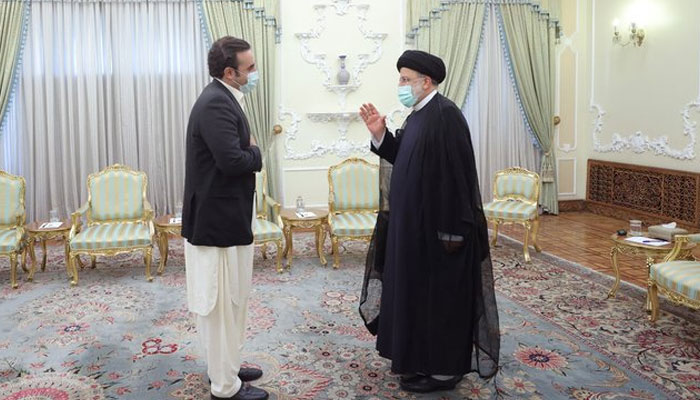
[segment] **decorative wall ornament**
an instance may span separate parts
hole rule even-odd
[[[390,130],[394,131],[402,126],[404,122],[413,109],[409,108],[399,105],[387,113],[387,126]]]
[[[331,123],[336,122],[338,126],[339,137],[334,141],[330,143],[323,143],[319,140],[312,140],[310,151],[304,152],[298,152],[292,147],[292,142],[297,140],[301,118],[298,113],[280,106],[279,115],[280,122],[290,119],[290,123],[286,130],[285,143],[285,159],[296,160],[304,160],[316,157],[321,157],[328,154],[334,154],[339,157],[344,158],[348,157],[354,154],[368,154],[370,150],[369,140],[356,141],[352,141],[347,138],[347,134],[350,123],[359,120],[359,114],[351,112],[329,113],[308,113],[307,117],[310,121],[320,123]]]
[[[670,157],[681,160],[692,160],[696,158],[695,149],[697,141],[697,122],[692,119],[690,115],[692,111],[700,112],[700,98],[688,103],[680,113],[682,117],[684,126],[684,135],[687,136],[689,141],[685,147],[681,149],[675,149],[670,146],[668,136],[665,135],[654,138],[645,135],[640,131],[624,136],[619,133],[613,133],[610,142],[602,145],[600,137],[603,129],[605,112],[599,104],[591,104],[591,111],[596,113],[593,124],[593,143],[594,151],[603,153],[616,152],[622,152],[626,150],[630,150],[638,154],[648,152],[652,152],[657,155]]]
[[[320,3],[312,6],[316,14],[315,25],[309,31],[295,34],[300,41],[302,59],[308,63],[314,65],[325,77],[323,84],[326,89],[339,96],[339,105],[344,109],[346,105],[347,94],[356,90],[361,86],[361,75],[368,65],[375,63],[380,59],[383,53],[382,45],[387,33],[376,33],[367,27],[367,13],[370,5],[364,4],[352,4],[350,0],[331,0],[331,3]],[[311,40],[320,39],[325,30],[327,11],[331,7],[335,9],[336,15],[346,16],[351,8],[356,9],[358,22],[357,27],[364,39],[371,42],[372,49],[370,53],[355,55],[358,61],[350,72],[352,82],[342,85],[332,84],[332,70],[324,53],[314,53],[311,47]]]
[[[695,148],[697,141],[697,122],[691,118],[691,111],[700,112],[700,92],[696,99],[688,103],[682,110],[680,114],[683,121],[684,135],[688,137],[688,143],[683,149],[672,149],[667,135],[652,138],[640,131],[624,136],[619,133],[612,133],[611,142],[602,145],[600,136],[603,130],[605,112],[601,105],[595,102],[595,56],[596,52],[595,45],[596,30],[595,11],[597,1],[592,1],[592,7],[593,20],[590,39],[592,44],[593,65],[591,76],[591,100],[590,111],[595,114],[592,133],[593,143],[593,150],[600,153],[619,152],[630,150],[638,154],[652,152],[657,155],[669,157],[681,160],[692,160],[696,159]]]

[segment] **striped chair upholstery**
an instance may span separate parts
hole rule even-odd
[[[260,242],[276,240],[283,240],[283,233],[280,227],[276,224],[267,220],[260,218],[256,218],[254,228],[254,233],[255,241]]]
[[[375,226],[377,218],[377,213],[345,213],[336,215],[333,219],[333,230],[335,234],[346,237],[363,236],[371,235]]]
[[[279,215],[281,208],[280,204],[270,197],[267,192],[267,176],[264,167],[262,171],[255,174],[256,182],[256,218],[253,231],[255,243],[261,245],[263,258],[267,259],[267,246],[271,241],[277,246],[277,259],[276,263],[278,272],[283,272],[282,261],[283,244],[284,236],[282,229],[282,223]],[[268,215],[270,208],[276,213],[276,223],[269,220]]]
[[[700,243],[700,234],[675,236],[676,245],[667,258],[663,262],[651,265],[649,272],[648,293],[652,307],[650,319],[653,323],[658,317],[659,306],[658,301],[658,290],[673,302],[700,311],[700,260],[676,260],[685,242],[691,242]]]
[[[10,258],[10,282],[13,289],[19,286],[17,282],[17,264],[21,254],[25,254],[24,237],[25,209],[24,202],[25,182],[22,177],[13,175],[0,170],[0,255]],[[27,279],[32,281],[34,272],[34,262]]]
[[[368,240],[371,238],[377,218],[377,212],[380,206],[379,173],[379,166],[357,158],[352,158],[332,167],[328,171],[329,195],[329,224],[334,256],[334,267],[339,268],[339,242],[340,238]]]
[[[18,252],[21,247],[22,232],[19,230],[14,228],[12,229],[0,229],[0,252],[3,253]]]
[[[525,226],[526,230],[523,246],[524,257],[527,262],[531,261],[528,246],[530,235],[537,252],[541,251],[537,242],[537,232],[539,224],[538,208],[540,179],[538,174],[518,167],[497,171],[493,185],[493,201],[483,206],[483,210],[486,217],[493,225],[494,233],[491,245],[495,246],[497,242],[499,224],[519,223]]]
[[[130,223],[108,223],[90,226],[82,231],[70,242],[71,249],[76,250],[101,250],[130,248],[136,246],[147,246],[152,242],[148,225],[143,223]]]
[[[147,174],[122,165],[115,164],[89,176],[87,181],[88,193],[88,202],[71,215],[72,226],[69,238],[69,266],[73,276],[71,283],[74,286],[78,284],[77,258],[81,255],[91,255],[93,268],[96,256],[111,256],[122,253],[143,252],[146,269],[146,277],[149,282],[153,280],[150,271],[155,230],[153,224],[154,213],[145,195],[148,182]],[[83,218],[87,218],[87,226],[83,228]]]
[[[145,175],[134,171],[117,170],[94,176],[89,182],[88,188],[91,198],[91,218],[96,221],[135,220],[143,217],[143,194],[145,182]]]

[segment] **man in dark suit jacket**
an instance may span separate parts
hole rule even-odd
[[[255,210],[255,172],[262,168],[261,153],[251,133],[245,112],[244,94],[253,90],[257,82],[258,72],[250,45],[243,40],[224,36],[213,44],[208,55],[209,74],[215,79],[205,88],[192,108],[187,131],[185,192],[183,201],[182,236],[186,239],[185,248],[188,306],[190,311],[197,314],[197,327],[208,366],[212,399],[261,400],[267,399],[267,392],[243,383],[261,377],[262,371],[250,368],[240,368],[241,360],[240,353],[245,336],[247,305],[252,278],[253,256],[253,238],[252,227]]]

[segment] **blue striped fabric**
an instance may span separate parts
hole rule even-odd
[[[652,265],[650,271],[650,275],[659,285],[677,292],[692,300],[700,301],[700,262],[696,261],[671,261]]]
[[[255,241],[260,241],[277,240],[282,239],[283,235],[281,228],[277,225],[267,220],[256,218],[255,222],[254,231],[254,235]]]
[[[17,222],[17,215],[22,215],[25,211],[20,209],[21,201],[20,195],[21,195],[22,181],[5,178],[0,178],[0,225],[15,225]]]
[[[93,178],[90,182],[89,190],[91,195],[91,218],[96,221],[111,221],[125,219],[137,219],[143,217],[144,211],[143,198],[142,194],[145,176],[142,174],[136,174],[123,171],[109,171]]]
[[[258,215],[263,215],[267,214],[264,211],[266,210],[264,202],[264,198],[263,193],[266,193],[266,191],[263,186],[264,186],[264,172],[259,172],[255,174],[256,180],[256,208]]]
[[[520,195],[532,201],[537,201],[535,197],[537,185],[537,180],[529,176],[518,174],[509,174],[507,175],[501,175],[496,178],[496,192],[498,198],[503,198],[509,195]]]
[[[336,211],[369,210],[377,210],[379,207],[379,173],[377,167],[358,162],[345,164],[331,172],[331,180],[333,185],[334,205]]]
[[[14,229],[6,229],[4,230],[0,230],[0,252],[9,252],[16,251],[20,248],[21,235],[18,230]]]
[[[483,208],[485,216],[488,218],[506,219],[519,220],[532,219],[536,216],[537,210],[536,206],[519,201],[511,200],[507,200],[503,201],[496,201],[486,204]]]
[[[96,225],[86,228],[73,238],[70,243],[71,248],[75,250],[100,250],[120,248],[128,248],[138,246],[145,246],[151,243],[150,231],[147,224],[139,223],[108,223],[106,224]]]
[[[376,223],[377,215],[376,213],[344,213],[342,214],[333,215],[330,221],[331,232],[335,235],[340,236],[368,236],[372,235]]]

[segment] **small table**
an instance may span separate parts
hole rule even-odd
[[[302,218],[297,215],[295,209],[282,209],[280,214],[283,224],[283,230],[285,237],[286,245],[283,255],[287,257],[287,268],[291,268],[293,248],[292,235],[293,230],[298,229],[314,229],[316,237],[316,241],[317,253],[322,265],[326,267],[327,263],[323,250],[323,245],[325,241],[326,229],[328,226],[328,210],[320,208],[311,208],[306,211],[315,213],[315,217]]]
[[[158,242],[158,247],[160,254],[160,260],[157,272],[158,275],[162,274],[166,265],[168,257],[168,251],[169,247],[168,242],[168,235],[170,234],[181,235],[181,222],[171,223],[171,219],[174,215],[169,214],[155,218],[154,223],[156,238]]]
[[[62,220],[60,226],[53,228],[40,228],[47,221],[39,222],[33,222],[25,226],[28,238],[30,255],[32,259],[32,266],[29,278],[31,280],[36,269],[35,242],[38,238],[40,242],[43,252],[41,267],[41,271],[45,271],[47,259],[46,241],[56,239],[62,239],[64,242],[65,260],[66,268],[68,275],[72,277],[72,272],[69,265],[69,256],[70,252],[69,243],[69,236],[71,228],[71,224],[70,220]]]
[[[610,252],[611,259],[616,279],[614,284],[608,294],[608,298],[614,298],[619,287],[620,283],[620,276],[618,264],[618,254],[646,256],[647,278],[651,265],[655,264],[657,259],[662,259],[675,247],[673,242],[663,246],[654,246],[637,243],[625,240],[630,236],[621,236],[614,234],[610,237],[614,244]],[[692,250],[697,244],[690,242],[683,245],[679,258],[692,260]],[[650,298],[647,297],[645,308],[651,310]]]

